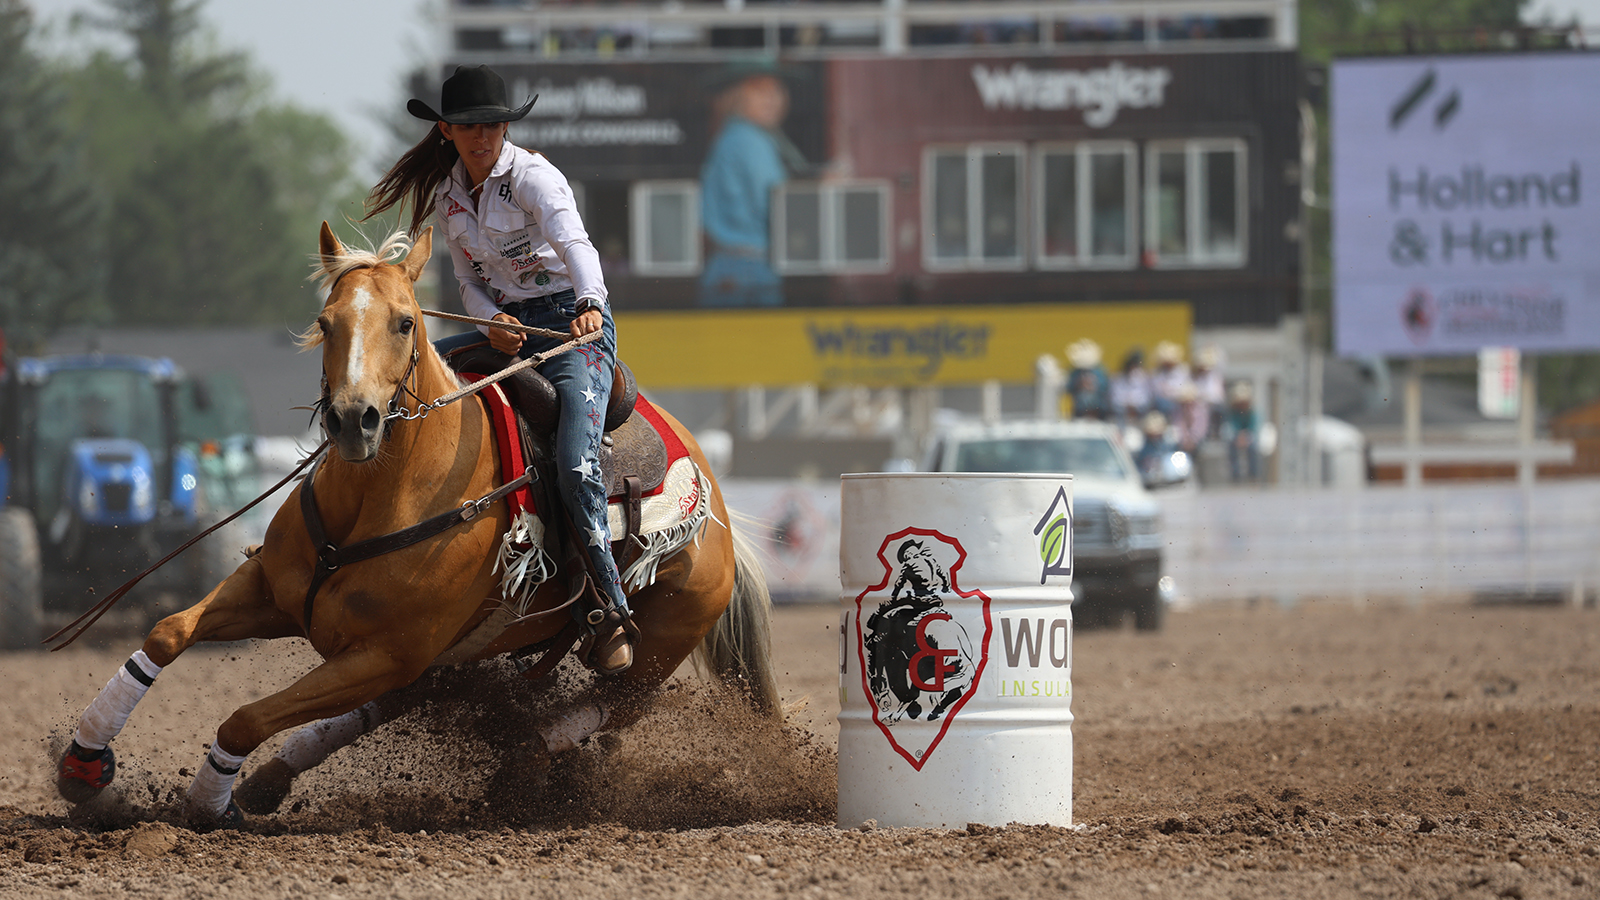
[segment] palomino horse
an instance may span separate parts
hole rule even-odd
[[[304,344],[321,347],[324,379],[323,422],[334,449],[294,490],[272,519],[263,546],[196,605],[162,620],[84,712],[72,745],[62,759],[57,784],[63,796],[77,803],[96,795],[115,774],[109,743],[161,670],[196,642],[301,636],[308,640],[324,661],[283,691],[237,709],[223,724],[187,795],[191,816],[200,824],[232,824],[242,818],[231,794],[242,761],[272,735],[307,724],[258,775],[269,775],[259,807],[274,809],[293,776],[398,708],[391,700],[436,662],[494,658],[553,638],[571,618],[565,610],[538,616],[567,600],[565,586],[548,579],[510,617],[502,600],[501,544],[512,522],[507,503],[480,501],[518,473],[502,472],[489,415],[477,396],[445,405],[421,404],[456,392],[462,384],[429,342],[413,287],[431,252],[431,227],[413,245],[398,233],[373,252],[343,248],[324,222],[316,274],[329,296]],[[620,676],[599,680],[569,706],[552,710],[540,729],[549,754],[569,749],[593,733],[638,719],[651,693],[698,647],[701,661],[727,682],[745,681],[757,706],[777,710],[768,644],[769,599],[757,559],[736,534],[705,459],[690,433],[662,413],[697,468],[705,514],[678,552],[661,560],[630,600],[642,636],[633,666]],[[319,547],[301,504],[310,484],[326,543],[338,548],[385,536],[468,505],[479,511],[449,530],[373,559],[319,571]],[[500,631],[483,624],[493,616],[513,620]]]

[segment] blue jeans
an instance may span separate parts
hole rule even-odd
[[[608,306],[603,308],[602,337],[560,354],[539,365],[539,372],[552,384],[560,400],[560,411],[553,445],[558,493],[578,534],[571,536],[588,554],[598,579],[597,587],[624,611],[628,609],[618,569],[610,551],[611,538],[607,518],[607,498],[598,463],[616,356],[615,326]],[[567,333],[576,315],[576,297],[572,289],[556,294],[507,303],[500,309],[526,325]],[[526,334],[520,354],[522,359],[553,348],[566,341]],[[481,333],[475,330],[433,342],[441,353],[485,340]]]

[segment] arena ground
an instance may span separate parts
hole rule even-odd
[[[1566,607],[1478,607],[1462,604],[1206,607],[1172,614],[1163,634],[1080,632],[1074,641],[1075,828],[972,825],[962,832],[835,826],[837,608],[827,604],[778,609],[776,651],[791,716],[785,729],[758,721],[711,689],[691,681],[665,693],[657,711],[627,733],[580,748],[546,787],[519,785],[500,748],[515,744],[524,710],[515,677],[497,668],[473,672],[474,704],[439,704],[359,742],[301,781],[278,814],[253,817],[242,832],[201,834],[184,827],[175,805],[217,724],[235,707],[285,684],[312,659],[302,643],[198,649],[167,670],[116,743],[122,769],[113,795],[73,814],[54,795],[50,764],[81,709],[138,642],[136,636],[104,632],[62,653],[0,654],[0,897],[279,898],[734,897],[1147,898],[1594,898],[1600,887],[1600,612]]]

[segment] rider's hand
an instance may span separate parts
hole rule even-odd
[[[583,336],[600,330],[603,323],[603,317],[601,311],[597,309],[589,309],[577,316],[573,321],[570,327],[571,337],[575,340]]]
[[[496,350],[509,355],[516,355],[524,342],[524,335],[518,332],[492,327],[488,331],[488,337],[491,344]],[[493,321],[502,321],[513,324],[520,324],[514,317],[505,313],[498,313],[493,317]]]

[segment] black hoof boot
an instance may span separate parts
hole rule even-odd
[[[95,798],[113,780],[115,772],[114,754],[109,746],[100,750],[88,750],[73,741],[63,756],[58,767],[57,789],[61,797],[74,804],[80,804]]]

